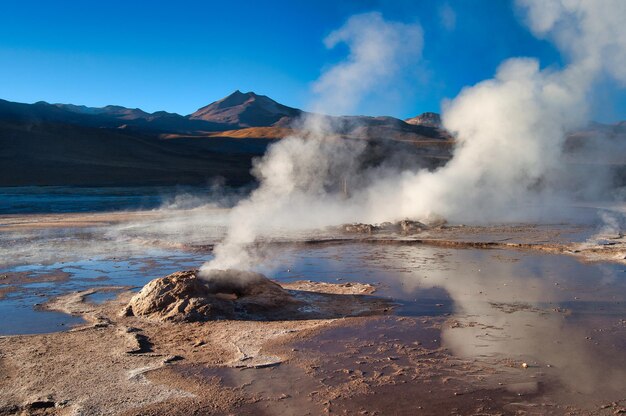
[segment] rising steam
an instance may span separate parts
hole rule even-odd
[[[215,250],[215,259],[203,266],[203,270],[253,267],[259,253],[252,249],[252,243],[271,230],[302,230],[354,221],[367,222],[393,221],[405,218],[421,220],[442,216],[453,222],[487,222],[531,219],[570,205],[574,192],[585,194],[588,188],[597,188],[598,182],[590,178],[574,178],[564,161],[563,148],[566,134],[587,123],[589,94],[596,80],[606,74],[622,84],[626,84],[626,2],[619,0],[586,1],[582,0],[519,0],[518,5],[527,17],[527,22],[534,35],[553,40],[569,62],[563,69],[542,69],[538,60],[531,58],[514,58],[501,63],[494,78],[464,89],[455,99],[444,105],[443,120],[445,127],[456,136],[457,143],[453,157],[445,166],[434,171],[423,169],[404,170],[388,166],[364,169],[358,163],[364,143],[339,138],[326,117],[312,116],[303,121],[305,134],[287,138],[272,146],[254,169],[261,186],[232,210],[228,235]],[[343,27],[330,34],[325,42],[330,48],[343,41],[351,52],[346,60],[322,74],[313,89],[320,96],[312,108],[321,113],[348,112],[377,85],[390,82],[406,65],[412,65],[420,55],[422,44],[421,30],[418,26],[387,22],[378,13],[353,16]],[[351,183],[350,195],[341,192],[341,183]]]
[[[309,229],[351,220],[359,216],[354,199],[346,200],[341,191],[341,183],[356,182],[359,155],[364,151],[365,145],[362,141],[344,140],[336,135],[330,119],[318,114],[311,114],[302,121],[305,134],[286,138],[269,148],[265,156],[255,166],[254,173],[260,182],[260,187],[231,211],[228,236],[214,249],[215,259],[202,269],[252,268],[260,253],[249,246],[260,236],[270,230],[285,229],[290,231]],[[318,97],[312,106],[318,113],[345,113],[353,110],[363,96],[389,83],[406,64],[415,62],[422,53],[422,31],[420,26],[385,21],[379,13],[368,13],[351,17],[343,27],[331,33],[324,41],[329,49],[343,42],[350,50],[347,59],[324,72],[313,86]]]
[[[401,23],[385,21],[380,13],[367,13],[353,16],[341,28],[330,33],[324,41],[327,48],[333,48],[342,43],[348,46],[349,54],[346,59],[323,73],[313,86],[313,90],[317,97],[312,106],[313,111],[317,113],[343,115],[353,111],[356,105],[368,94],[381,92],[400,73],[402,68],[415,63],[421,54],[423,43],[422,29],[418,24],[410,25]],[[311,123],[310,128],[317,127],[316,123]]]

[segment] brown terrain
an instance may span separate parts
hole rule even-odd
[[[366,414],[375,415],[451,414],[486,415],[542,414],[565,415],[611,415],[626,411],[625,401],[602,401],[591,406],[565,401],[559,396],[560,380],[551,378],[541,366],[513,359],[481,360],[460,357],[442,345],[442,331],[471,324],[448,314],[405,316],[393,314],[397,305],[377,295],[377,286],[351,281],[327,283],[298,280],[279,284],[257,274],[232,271],[204,275],[192,270],[156,278],[137,293],[126,287],[106,287],[84,290],[56,297],[41,307],[82,317],[85,323],[63,332],[0,337],[0,415],[24,414],[72,415],[77,414],[150,415]],[[584,261],[625,261],[626,241],[623,235],[606,234],[576,242],[575,236],[585,230],[574,227],[511,226],[469,227],[403,221],[395,224],[350,224],[327,231],[328,237],[284,243],[292,245],[348,244],[417,245],[460,248],[509,249],[568,254]],[[14,231],[55,229],[63,224],[74,229],[154,219],[159,212],[7,216],[1,222]],[[30,275],[26,272],[3,275],[1,284],[8,289],[25,281],[52,282],[67,279],[64,273]],[[91,303],[90,294],[109,291],[120,295],[101,304]],[[523,304],[502,304],[503,313],[527,313]],[[623,326],[615,327],[597,326],[600,335],[623,330]],[[535,313],[560,317],[565,312],[546,309]]]
[[[244,316],[232,316],[230,320],[209,320],[202,323],[177,318],[177,313],[170,309],[165,315],[159,315],[161,306],[148,290],[132,297],[132,292],[126,292],[115,300],[101,305],[89,304],[85,298],[95,290],[83,291],[58,298],[45,307],[81,316],[88,322],[67,332],[39,336],[0,337],[0,366],[3,376],[0,381],[0,414],[109,414],[136,413],[182,414],[188,411],[232,411],[246,404],[255,404],[235,389],[221,387],[212,376],[200,381],[197,376],[188,378],[183,374],[196,366],[225,366],[229,368],[261,368],[273,366],[285,360],[284,355],[264,350],[266,342],[282,338],[297,339],[308,330],[332,324],[339,318],[384,314],[390,307],[387,301],[373,297],[371,286],[357,283],[329,284],[305,281],[291,283],[282,287],[267,280],[266,284],[281,296],[291,298],[289,303],[298,305],[301,316],[286,317],[276,297],[265,291],[241,295],[240,299],[250,305],[274,302],[274,319],[261,321],[261,317],[251,310]],[[189,300],[184,274],[176,274],[163,279],[179,279],[175,286],[182,288],[168,293],[180,301]],[[150,378],[169,377],[169,366],[179,364],[182,372],[171,377],[171,383],[163,384]],[[137,317],[127,310],[150,304],[154,313]],[[220,290],[222,299],[211,298],[223,304],[236,301],[226,287]],[[105,291],[120,288],[99,288]],[[160,285],[158,279],[150,284]],[[186,314],[181,310],[180,318]]]
[[[484,414],[612,415],[625,411],[624,403],[609,403],[593,410],[560,403],[554,394],[559,388],[555,381],[547,379],[540,368],[528,368],[525,363],[507,360],[497,362],[466,360],[455,356],[441,346],[440,333],[443,327],[458,324],[444,316],[401,317],[388,314],[393,306],[376,297],[373,286],[356,283],[331,284],[303,281],[285,284],[278,290],[299,299],[301,314],[287,318],[275,304],[275,316],[248,314],[225,320],[179,320],[171,309],[161,316],[158,300],[149,294],[150,290],[136,294],[125,290],[114,300],[99,304],[91,304],[86,298],[95,291],[120,290],[116,287],[87,290],[59,297],[47,304],[46,308],[81,316],[86,323],[65,332],[28,336],[0,337],[0,414],[40,414],[183,415],[196,414],[229,415],[285,414],[289,415],[346,414],[397,415]],[[127,309],[141,303],[150,304],[154,312],[148,315],[129,314]],[[237,295],[221,288],[222,302],[237,302]],[[174,291],[177,302],[190,299],[181,291]],[[258,293],[239,297],[253,304]]]

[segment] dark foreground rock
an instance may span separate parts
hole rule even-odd
[[[222,319],[260,319],[275,318],[296,309],[299,302],[287,291],[261,274],[237,270],[212,271],[200,277],[199,271],[194,270],[177,272],[162,278],[153,280],[131,299],[124,311],[126,315],[142,316],[161,321],[188,322]]]

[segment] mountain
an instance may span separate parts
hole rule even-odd
[[[147,113],[139,109],[131,109],[119,106],[108,106],[100,108],[90,107],[68,104],[52,104],[42,101],[32,104],[15,103],[0,99],[0,120],[12,122],[33,123],[49,122],[101,128],[127,128],[158,133],[171,132],[215,131],[224,129],[224,125],[201,120],[193,120],[175,113],[160,111],[153,113]]]
[[[179,136],[194,137],[216,136],[225,131],[231,137],[253,137],[253,131],[263,131],[263,138],[283,138],[286,131],[291,132],[302,124],[296,122],[309,113],[283,105],[266,96],[248,92],[236,91],[228,96],[201,108],[188,116],[162,111],[149,113],[137,108],[129,108],[113,105],[102,107],[92,107],[70,104],[51,104],[42,101],[32,104],[17,103],[0,100],[0,120],[12,122],[33,123],[50,122],[100,128],[120,128],[163,135],[168,134],[170,138]],[[321,116],[335,133],[355,138],[400,140],[450,139],[436,122],[440,117],[434,113],[425,113],[406,122],[392,117],[346,116]]]
[[[140,109],[111,105],[99,108],[70,104],[52,104],[41,101],[30,105],[0,100],[0,186],[51,185],[85,185],[98,186],[200,184],[221,176],[228,185],[236,186],[248,183],[253,179],[250,173],[253,158],[260,156],[273,141],[295,134],[303,134],[299,120],[307,112],[283,105],[266,96],[236,91],[228,96],[206,106],[187,116],[163,111],[149,113]],[[424,124],[410,124],[392,117],[346,116],[342,117],[321,116],[336,134],[348,140],[367,140],[371,156],[367,163],[377,163],[392,154],[414,155],[413,162],[420,157],[424,166],[435,167],[449,159],[453,140],[444,130]]]
[[[242,127],[266,127],[274,125],[284,119],[290,120],[298,117],[302,114],[301,110],[293,108],[280,104],[266,96],[262,95],[258,95],[253,92],[242,93],[238,90],[224,98],[199,109],[187,117],[192,120],[200,120],[237,126]]]
[[[83,105],[63,104],[51,104],[54,106],[61,109],[80,114],[101,115],[109,116],[115,118],[128,120],[145,119],[149,118],[151,115],[138,108],[132,109],[120,106],[110,105],[100,108],[88,107]]]
[[[302,118],[312,114],[279,103],[266,96],[236,91],[228,96],[201,108],[188,116],[162,111],[149,113],[140,109],[111,105],[100,108],[69,104],[51,104],[44,102],[25,104],[0,100],[0,186],[53,185],[79,185],[100,186],[201,184],[220,176],[227,185],[237,186],[249,183],[254,179],[250,173],[253,159],[263,154],[271,143],[290,135],[307,134],[302,128]],[[393,158],[394,163],[411,170],[417,163],[431,169],[444,164],[451,158],[454,139],[442,126],[437,113],[424,113],[404,121],[393,117],[333,116],[316,115],[338,136],[346,140],[367,140],[367,150],[364,163],[371,165]],[[587,162],[589,153],[586,149],[606,149],[615,156],[611,160],[622,183],[626,184],[626,163],[621,155],[626,141],[626,122],[611,125],[592,123],[587,128],[570,134],[566,143],[566,149],[573,160]],[[606,161],[605,152],[597,160]]]

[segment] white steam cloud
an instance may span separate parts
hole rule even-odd
[[[260,181],[260,187],[231,211],[228,236],[215,249],[215,259],[202,269],[252,268],[260,253],[250,246],[261,235],[271,230],[306,230],[344,221],[351,221],[356,213],[354,201],[345,200],[341,191],[342,183],[355,181],[358,157],[364,149],[365,143],[341,138],[334,134],[331,120],[319,114],[312,114],[302,121],[305,135],[287,137],[271,147],[254,169],[254,174]],[[327,113],[352,111],[363,96],[386,85],[405,66],[416,61],[421,54],[423,40],[420,26],[385,21],[379,13],[367,13],[351,17],[344,26],[330,34],[325,40],[326,46],[331,48],[343,42],[350,50],[347,59],[324,72],[314,86],[314,90],[319,96],[312,106],[315,111]]]
[[[301,230],[356,221],[365,222],[395,221],[405,218],[421,220],[442,216],[453,222],[488,222],[526,219],[547,209],[571,204],[572,188],[584,194],[587,186],[597,186],[596,181],[574,182],[564,160],[563,147],[567,133],[588,123],[588,97],[596,79],[606,74],[626,84],[626,2],[619,0],[584,1],[580,0],[519,0],[518,5],[526,15],[529,27],[537,35],[554,41],[569,62],[563,69],[542,69],[534,58],[512,58],[499,65],[494,78],[464,89],[455,99],[444,105],[443,125],[456,136],[457,143],[453,157],[445,166],[433,171],[416,167],[407,171],[389,166],[365,169],[358,166],[365,144],[338,137],[327,118],[320,116],[311,117],[304,121],[305,134],[285,139],[270,148],[254,170],[261,184],[253,194],[232,210],[227,238],[215,249],[215,258],[202,269],[253,268],[258,258],[252,244],[271,230]],[[353,17],[325,40],[329,48],[342,41],[351,50],[347,60],[326,71],[313,87],[320,96],[314,107],[319,112],[349,111],[376,86],[390,82],[404,66],[413,64],[423,48],[420,27],[384,21],[380,14],[372,13]],[[341,191],[347,182],[351,185],[349,196]]]
[[[341,43],[349,47],[349,55],[345,60],[323,73],[313,86],[313,90],[317,95],[317,99],[313,104],[313,112],[341,115],[351,112],[358,103],[368,94],[386,88],[388,83],[396,76],[401,68],[413,63],[420,55],[424,44],[421,26],[385,21],[380,13],[374,12],[352,16],[341,28],[330,33],[324,41],[327,48],[334,48]]]

